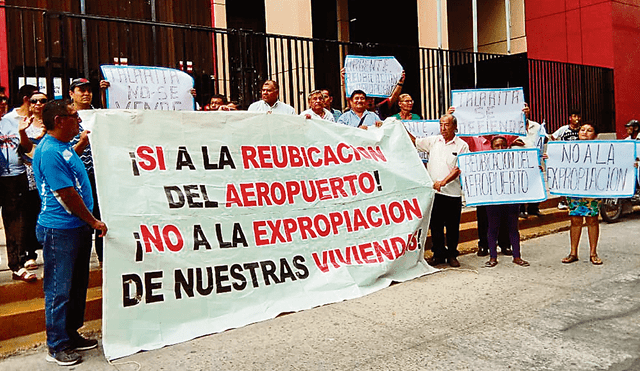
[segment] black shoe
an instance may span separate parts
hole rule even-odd
[[[510,247],[506,248],[501,248],[501,251],[503,255],[511,256],[513,253],[512,248]]]
[[[539,210],[537,211],[530,212],[527,214],[539,217],[543,216],[542,215]]]
[[[489,255],[489,253],[488,248],[479,247],[477,254],[477,256],[481,256],[480,257]]]
[[[448,261],[450,266],[455,268],[460,267],[460,264],[456,257],[452,257],[448,259]]]
[[[72,349],[67,349],[54,353],[48,352],[46,357],[46,361],[50,362],[54,362],[62,366],[68,366],[76,364],[82,361],[82,357]]]
[[[446,262],[445,259],[432,257],[432,258],[427,259],[427,263],[431,266],[435,266],[438,265],[443,264]]]
[[[76,351],[83,351],[93,349],[97,347],[98,343],[98,341],[94,339],[88,339],[81,336],[80,336],[73,341],[72,340],[71,349],[72,349]]]
[[[528,214],[525,212],[520,212],[519,214],[519,218],[526,219],[528,218]]]

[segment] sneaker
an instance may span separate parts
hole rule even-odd
[[[519,214],[519,218],[523,219],[527,219],[528,218],[528,214],[525,212],[520,212]]]
[[[50,362],[54,362],[62,366],[68,366],[76,364],[82,361],[82,357],[72,349],[67,349],[54,353],[48,352],[46,357],[46,361]]]
[[[81,336],[79,336],[76,340],[72,342],[71,349],[75,350],[76,351],[83,351],[93,349],[97,347],[98,343],[98,341],[94,339],[88,339]]]
[[[563,200],[558,203],[557,208],[561,210],[565,210],[568,209],[568,205],[567,205],[566,201]]]
[[[489,251],[488,248],[480,247],[478,249],[477,256],[481,256],[480,257],[489,255]]]

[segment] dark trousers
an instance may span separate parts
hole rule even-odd
[[[507,230],[509,239],[513,250],[513,257],[516,258],[520,257],[520,240],[518,228],[518,221],[520,206],[519,204],[509,204],[507,205],[490,205],[486,207],[488,222],[488,239],[490,255],[491,258],[497,258],[497,252],[496,243],[498,232],[500,228]]]
[[[540,203],[525,203],[520,205],[520,212],[525,212],[529,214],[534,215],[539,213],[539,207]]]
[[[20,260],[24,253],[24,207],[26,194],[28,191],[28,181],[26,172],[16,176],[0,177],[0,207],[2,207],[2,215],[6,239],[6,245],[9,268],[15,272],[24,266]]]
[[[488,242],[488,229],[487,206],[476,206],[476,213],[478,236],[478,248],[488,250],[490,246]],[[511,245],[509,237],[509,232],[506,226],[501,225],[497,237],[497,242],[501,249],[508,249]],[[494,239],[493,244],[497,243]]]
[[[55,353],[68,348],[79,338],[77,330],[83,326],[89,275],[89,264],[91,252],[91,229],[87,224],[81,227],[68,229],[53,229],[37,225],[36,232],[39,240],[43,246],[44,270],[43,290],[45,294],[45,312],[47,343],[50,352]]]
[[[37,255],[36,250],[42,248],[36,237],[36,225],[41,206],[41,201],[37,190],[31,190],[26,193],[25,202],[25,207],[24,211],[25,215],[24,220],[24,247],[21,262],[23,264],[30,259],[37,260]]]
[[[93,202],[93,210],[92,214],[96,219],[101,220],[100,210],[98,202],[95,176],[93,171],[89,171],[88,174],[92,189]],[[100,262],[104,261],[103,260],[103,237],[99,237],[101,231],[95,229],[94,234],[95,232],[94,240],[96,253]]]
[[[459,232],[461,212],[462,206],[461,197],[452,197],[446,196],[436,193],[432,210],[430,221],[430,228],[431,232],[433,257],[436,259],[442,259],[453,258],[458,256],[457,248],[459,240]],[[446,229],[446,242],[445,239],[445,227]]]

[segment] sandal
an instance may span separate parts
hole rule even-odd
[[[20,268],[17,272],[12,272],[12,279],[15,280],[21,280],[27,282],[33,282],[37,280],[37,275],[28,271],[24,268]]]
[[[497,260],[490,259],[490,260],[485,263],[485,267],[490,268],[494,267],[498,264]]]
[[[591,263],[594,265],[602,265],[603,263],[601,259],[596,255],[591,255],[590,258]]]
[[[24,267],[25,268],[28,270],[34,270],[38,269],[38,265],[34,259],[30,259],[25,262]]]
[[[569,264],[567,263],[572,263],[579,260],[577,256],[575,255],[571,255],[571,254],[566,257],[562,259],[562,263]]]
[[[513,263],[523,267],[527,267],[531,265],[526,261],[520,258],[514,258],[513,261]]]

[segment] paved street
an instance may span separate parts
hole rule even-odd
[[[635,214],[616,224],[601,224],[600,253],[605,265],[593,266],[588,259],[588,246],[584,229],[579,262],[564,266],[560,261],[569,251],[568,231],[523,242],[523,257],[532,264],[527,268],[515,266],[508,257],[499,256],[499,265],[494,268],[481,268],[486,259],[471,255],[461,256],[462,269],[449,269],[405,283],[395,285],[366,297],[281,316],[275,319],[153,351],[138,354],[117,360],[110,366],[99,349],[84,352],[85,362],[71,369],[79,370],[324,370],[640,370],[640,215]],[[64,369],[44,361],[45,351],[42,347],[0,361],[0,370]]]

